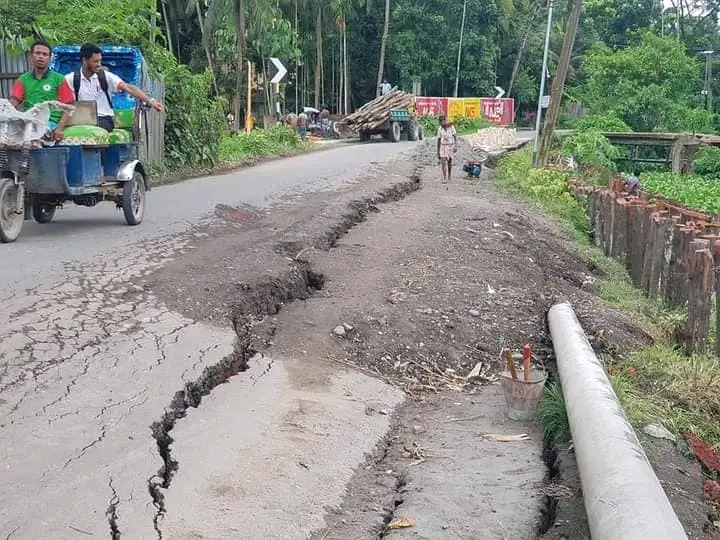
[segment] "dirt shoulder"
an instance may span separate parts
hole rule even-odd
[[[647,345],[651,338],[621,312],[605,308],[590,291],[592,268],[559,227],[505,197],[486,179],[467,181],[459,170],[447,191],[438,181],[439,171],[429,146],[416,153],[368,169],[364,174],[349,177],[344,189],[290,199],[269,209],[218,207],[217,214],[223,224],[198,232],[192,251],[148,279],[147,286],[172,308],[196,319],[234,325],[244,343],[273,357],[295,357],[291,369],[298,383],[321,388],[326,377],[339,370],[360,370],[403,388],[410,399],[395,413],[393,429],[351,481],[343,505],[328,509],[327,528],[316,533],[317,538],[375,538],[379,536],[425,538],[535,538],[554,522],[557,497],[549,497],[542,434],[537,425],[508,421],[497,377],[501,347],[530,343],[539,354],[550,347],[544,314],[553,303],[569,299],[585,329],[599,348],[627,349]],[[388,530],[387,524],[404,517],[414,520],[412,528]],[[492,440],[497,435],[527,436],[509,443]],[[700,521],[684,523],[704,539]],[[687,504],[698,504],[703,494],[691,492]],[[581,523],[585,516],[580,510],[567,519]],[[367,407],[368,416],[392,413]],[[478,366],[479,377],[466,378]]]

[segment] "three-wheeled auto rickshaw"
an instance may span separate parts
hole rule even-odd
[[[146,168],[139,159],[138,142],[143,129],[147,139],[146,109],[125,93],[116,93],[112,97],[116,128],[110,133],[97,126],[95,102],[77,102],[72,108],[72,115],[62,143],[53,144],[43,140],[43,135],[47,132],[51,108],[62,104],[51,102],[37,105],[28,111],[17,112],[7,100],[0,100],[0,242],[14,242],[21,233],[24,220],[32,217],[39,223],[49,223],[53,219],[56,209],[69,201],[81,206],[93,206],[102,201],[110,201],[123,211],[127,225],[139,225],[143,219],[149,182]],[[103,63],[127,82],[151,92],[145,62],[139,50],[133,47],[103,46]],[[54,49],[51,68],[64,74],[80,69],[79,46],[62,46]]]

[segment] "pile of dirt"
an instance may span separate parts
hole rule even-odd
[[[424,192],[412,200],[414,228],[392,248],[403,250],[403,257],[396,257],[392,283],[388,283],[385,301],[364,311],[356,325],[357,331],[348,347],[349,361],[401,384],[410,392],[468,387],[467,375],[482,362],[480,382],[486,382],[501,369],[500,351],[506,346],[519,349],[527,342],[538,354],[549,349],[550,341],[546,325],[546,311],[556,302],[571,301],[586,331],[598,348],[635,349],[649,344],[652,339],[625,314],[605,307],[589,290],[595,279],[589,262],[558,226],[499,193],[491,183],[487,172],[479,181],[456,178],[445,193],[438,181],[440,170],[429,151],[420,158]],[[472,159],[471,150],[463,145],[457,160]],[[314,263],[327,270],[332,268],[332,261],[326,257]]]

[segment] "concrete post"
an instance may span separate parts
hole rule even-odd
[[[592,540],[687,540],[687,536],[661,486],[622,408],[606,375],[569,303],[561,303],[550,308],[548,319],[576,455]]]

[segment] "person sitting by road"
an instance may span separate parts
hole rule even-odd
[[[49,101],[56,101],[66,104],[72,104],[75,100],[71,89],[62,74],[49,69],[51,54],[51,47],[45,40],[37,40],[32,45],[30,58],[31,70],[21,75],[12,88],[9,100],[15,108],[21,111],[26,111],[38,104]],[[58,142],[64,138],[64,129],[70,117],[70,111],[52,110],[50,116],[50,131],[49,138]]]
[[[134,85],[125,82],[119,77],[106,69],[102,65],[102,51],[98,46],[91,44],[83,44],[80,50],[81,67],[79,71],[67,74],[65,79],[70,86],[77,101],[95,101],[97,105],[97,118],[98,126],[109,132],[113,132],[115,125],[111,95],[124,91],[157,111],[164,111],[163,104],[150,97]]]
[[[639,174],[636,170],[632,174],[627,176],[624,183],[626,194],[633,196],[638,196],[640,188],[639,178]]]
[[[298,114],[296,126],[297,126],[298,133],[303,140],[307,137],[308,119],[309,121],[308,117],[307,112],[303,111]]]

